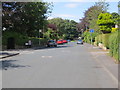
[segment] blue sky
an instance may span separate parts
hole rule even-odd
[[[57,17],[62,17],[60,18],[74,20],[78,22],[79,22],[79,18],[80,20],[83,16],[84,18],[84,13],[87,9],[95,4],[95,2],[54,2],[53,5],[54,5],[51,16],[48,18],[51,19]],[[118,2],[109,2],[109,6],[110,4],[108,12],[112,13],[113,12],[118,12],[118,6],[117,8]]]

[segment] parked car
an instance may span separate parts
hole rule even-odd
[[[66,40],[69,42],[70,42],[70,40]]]
[[[63,40],[63,43],[68,43],[68,41],[67,40]]]
[[[58,39],[57,44],[63,44],[63,40],[59,40]]]
[[[52,40],[49,40],[47,43],[47,47],[52,47],[50,46],[57,47],[57,45],[56,41]]]
[[[77,43],[78,44],[83,44],[83,41],[82,40],[78,40]]]

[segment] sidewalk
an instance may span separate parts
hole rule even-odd
[[[3,60],[1,59],[9,57],[13,56],[18,55],[24,51],[26,51],[35,50],[47,48],[45,46],[43,47],[36,47],[30,48],[20,49],[16,49],[8,50],[0,51],[0,60]]]
[[[93,45],[92,45],[85,43],[85,46],[88,47],[88,50],[97,62],[104,68],[106,72],[108,72],[111,77],[114,77],[112,78],[116,81],[118,81],[118,64],[115,63],[115,59],[110,56],[109,55],[109,51],[107,51],[109,50],[105,51],[102,49]]]
[[[9,57],[14,56],[19,54],[19,52],[15,51],[10,52],[12,51],[1,51],[0,54],[0,59],[6,58]]]

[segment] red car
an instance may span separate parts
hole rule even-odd
[[[67,40],[63,40],[63,43],[68,43],[68,41]]]
[[[59,40],[58,39],[57,44],[63,44],[63,40]]]

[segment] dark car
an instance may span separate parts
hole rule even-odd
[[[52,47],[50,46],[54,47],[57,47],[57,45],[56,41],[52,40],[49,40],[47,44],[47,47]]]
[[[83,44],[83,41],[82,40],[78,40],[77,43],[78,44]]]

